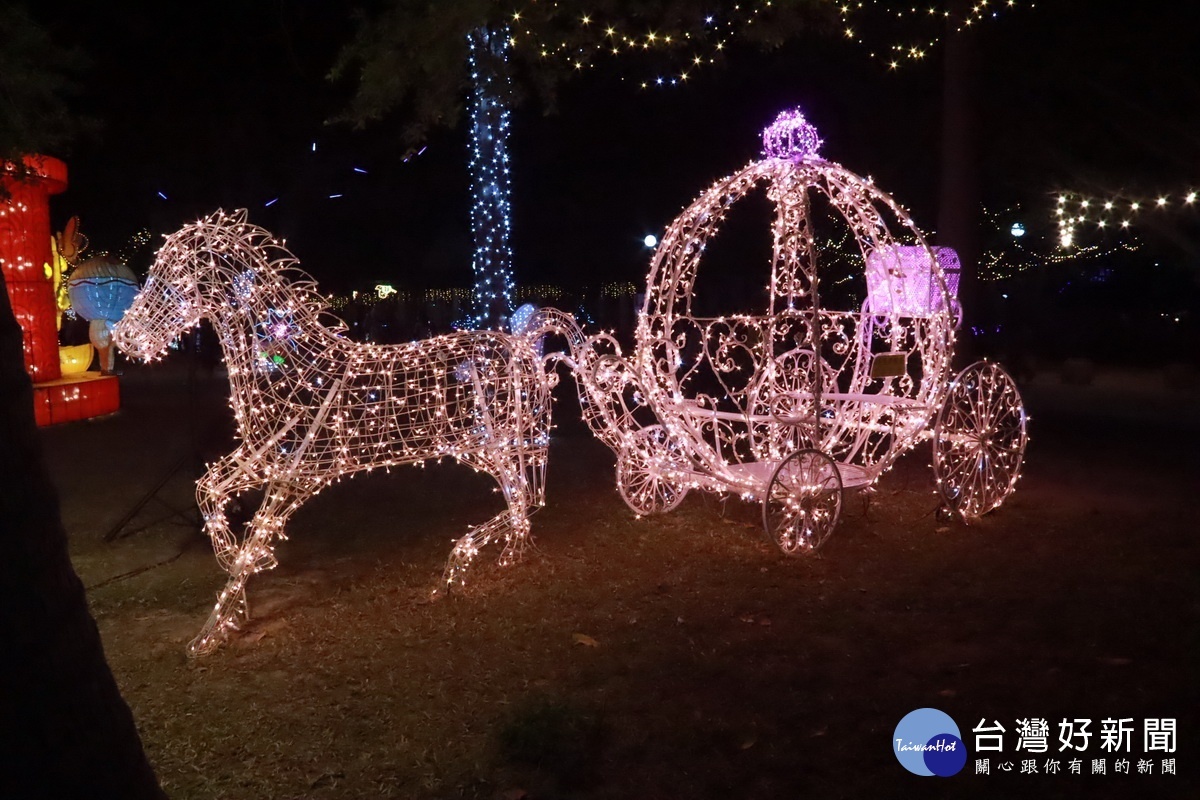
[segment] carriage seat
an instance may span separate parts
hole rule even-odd
[[[894,422],[928,411],[927,405],[915,399],[882,392],[840,392],[832,382],[822,381],[822,387],[831,387],[816,394],[811,389],[780,392],[771,399],[772,415],[784,424],[815,425],[814,404],[819,402],[824,409],[821,415],[828,417],[831,411],[843,425],[866,425],[878,420],[884,410],[889,412]],[[871,362],[868,374],[871,383],[882,382],[901,377],[907,373],[907,354],[902,352],[883,352],[870,355]],[[797,409],[807,409],[807,413],[797,413]]]

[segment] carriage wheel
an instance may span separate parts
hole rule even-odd
[[[837,465],[828,455],[813,449],[802,449],[791,454],[779,464],[772,474],[763,503],[763,524],[768,538],[778,546],[784,554],[791,556],[807,555],[816,552],[832,534],[840,516],[843,494],[843,484]]]
[[[933,440],[934,472],[938,490],[947,506],[967,521],[973,521],[1000,505],[1013,490],[1021,468],[1026,442],[1026,416],[1019,392],[1012,378],[997,364],[981,361],[964,368],[952,381],[945,401],[936,421]]]
[[[617,483],[620,494],[629,507],[640,516],[669,512],[680,504],[687,493],[687,488],[678,486],[669,476],[669,471],[686,469],[688,462],[679,445],[661,425],[652,425],[635,431],[630,442],[625,444],[617,458]]]

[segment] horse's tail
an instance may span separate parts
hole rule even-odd
[[[578,390],[583,419],[596,437],[615,451],[619,450],[622,434],[637,426],[632,408],[638,404],[637,395],[642,394],[633,378],[633,369],[621,355],[620,345],[611,333],[603,332],[587,336],[572,315],[554,308],[538,308],[522,320],[523,324],[514,327],[514,334],[528,337],[538,351],[542,353],[543,337],[555,336],[565,340],[567,349],[543,354],[542,358],[548,370],[552,370],[560,363],[565,364],[573,374]]]
[[[514,326],[513,333],[530,341],[542,356],[548,368],[552,368],[559,362],[565,363],[570,369],[575,370],[584,354],[586,338],[581,328],[571,314],[552,307],[545,307],[537,309]],[[566,349],[544,353],[544,339],[548,336],[555,336],[565,340]]]

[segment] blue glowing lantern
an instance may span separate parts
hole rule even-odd
[[[108,257],[98,256],[82,263],[72,272],[68,282],[68,293],[71,304],[77,314],[87,320],[102,320],[114,323],[120,320],[138,293],[139,287],[136,276],[129,267]]]

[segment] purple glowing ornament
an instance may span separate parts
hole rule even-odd
[[[762,136],[764,157],[771,158],[800,160],[809,157],[815,157],[823,142],[819,137],[815,127],[808,122],[799,108],[783,110],[771,125],[764,129]]]

